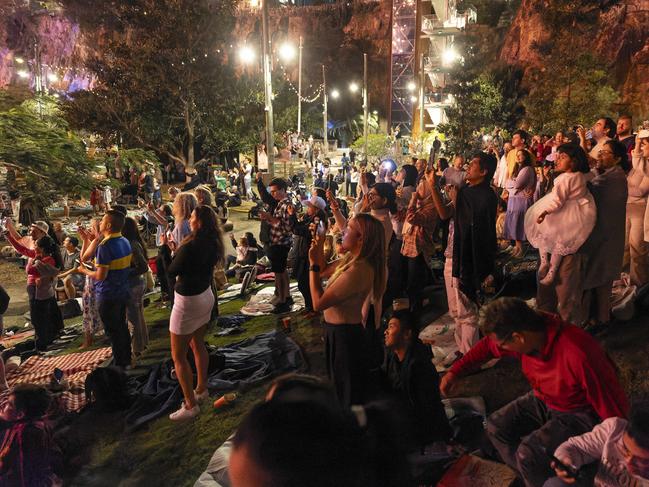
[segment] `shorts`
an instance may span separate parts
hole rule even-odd
[[[271,271],[275,273],[282,273],[286,271],[287,265],[287,260],[290,247],[282,245],[270,245],[268,253],[268,257],[271,262]]]

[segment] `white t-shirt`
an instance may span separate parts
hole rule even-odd
[[[598,425],[590,432],[570,438],[559,446],[555,452],[555,456],[560,459],[570,459],[573,466],[577,468],[596,461],[600,462],[594,482],[595,487],[649,487],[649,480],[633,476],[628,472],[625,461],[622,455],[622,440],[628,422],[622,418],[608,418]]]

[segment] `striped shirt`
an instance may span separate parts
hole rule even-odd
[[[129,281],[132,252],[130,242],[119,233],[114,233],[103,240],[99,245],[96,252],[95,263],[96,267],[104,267],[108,268],[108,273],[105,279],[95,283],[95,291],[98,300],[103,300],[124,299],[128,297],[129,291]]]

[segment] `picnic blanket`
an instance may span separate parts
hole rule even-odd
[[[34,337],[35,332],[33,328],[29,328],[29,329],[15,333],[11,335],[7,335],[3,336],[0,340],[0,344],[3,348],[7,349],[12,347],[18,343],[20,343]]]
[[[53,357],[33,356],[28,359],[18,368],[14,371],[8,372],[6,377],[10,388],[21,383],[27,383],[49,385],[55,368],[61,369],[69,385],[69,390],[55,394],[61,409],[70,412],[76,412],[83,408],[86,402],[84,385],[87,375],[112,355],[111,347],[107,347],[80,353],[75,353]],[[9,396],[9,392],[5,392],[0,395],[0,408],[3,408]]]
[[[304,366],[305,361],[299,346],[281,331],[274,330],[241,341],[228,346],[210,350],[210,357],[217,355],[221,357],[221,366],[209,371],[207,384],[210,395],[219,395],[235,390],[243,392],[250,387],[270,378],[281,374],[299,370]],[[169,360],[151,367],[150,372],[146,375],[131,379],[131,385],[136,395],[135,401],[125,416],[130,431],[152,420],[174,411],[181,402],[182,394],[177,380],[172,377],[171,370],[173,363]]]
[[[461,486],[482,487],[499,487],[508,486],[512,484],[516,478],[516,473],[506,465],[499,463],[483,459],[473,455],[466,454],[459,458],[446,473],[437,485],[439,487],[457,487]]]
[[[240,312],[245,315],[252,316],[259,316],[271,314],[274,307],[271,301],[274,296],[274,286],[270,286],[262,289],[250,298],[250,300],[241,308]],[[290,292],[294,302],[290,311],[291,312],[297,312],[303,309],[305,305],[303,297],[299,291],[296,283],[292,283],[290,286]]]

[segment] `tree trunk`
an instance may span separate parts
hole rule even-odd
[[[188,100],[185,104],[185,111],[184,115],[186,128],[187,132],[187,150],[186,169],[193,168],[195,160],[194,147],[195,136],[194,123],[191,116],[190,111],[190,103]]]

